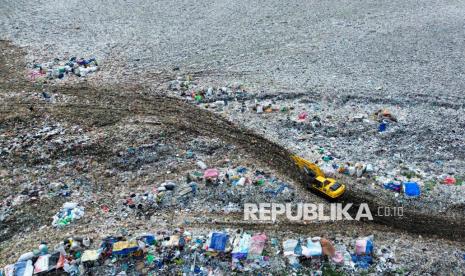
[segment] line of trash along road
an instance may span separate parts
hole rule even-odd
[[[268,275],[270,271],[279,272],[291,271],[303,273],[312,271],[313,275],[338,271],[342,273],[353,273],[374,265],[374,269],[379,272],[401,272],[395,263],[395,253],[387,247],[376,248],[372,236],[364,237],[348,242],[334,241],[319,237],[302,237],[280,240],[269,237],[266,233],[245,231],[238,229],[228,229],[195,235],[181,227],[172,231],[160,230],[153,233],[146,233],[135,235],[108,236],[100,241],[94,241],[86,237],[68,237],[52,248],[45,242],[40,243],[35,250],[22,254],[16,263],[8,265],[0,270],[0,275],[11,276],[42,275],[53,272],[62,272],[71,275],[200,275],[225,275],[229,272],[252,272],[257,275]]]

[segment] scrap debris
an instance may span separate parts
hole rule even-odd
[[[163,230],[127,236],[108,236],[99,241],[93,241],[86,237],[68,237],[50,250],[45,242],[39,245],[39,249],[22,254],[14,264],[7,265],[0,270],[1,275],[29,275],[40,273],[65,272],[72,275],[96,274],[101,275],[123,275],[160,273],[169,274],[179,271],[195,275],[207,275],[232,272],[243,272],[264,273],[272,269],[275,273],[293,270],[300,273],[316,272],[321,273],[323,269],[341,273],[355,273],[365,271],[371,268],[394,273],[400,269],[393,251],[385,246],[376,251],[373,242],[373,236],[359,239],[346,243],[334,242],[325,238],[315,237],[283,240],[281,249],[276,238],[271,238],[265,233],[244,231],[240,229],[229,229],[194,234],[181,227],[171,231]]]
[[[67,61],[63,61],[57,58],[50,62],[44,63],[42,64],[38,63],[34,63],[32,67],[29,71],[28,75],[31,81],[38,82],[44,82],[48,80],[59,79],[63,79],[69,76],[73,75],[79,77],[85,77],[89,74],[93,73],[99,70],[99,66],[97,60],[94,58],[85,59],[81,58],[72,57]]]

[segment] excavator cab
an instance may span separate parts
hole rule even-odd
[[[345,190],[345,185],[338,182],[332,178],[327,178],[322,171],[317,165],[302,158],[296,155],[293,155],[292,158],[297,166],[303,171],[305,175],[306,181],[309,181],[308,187],[318,192],[319,192],[332,199],[335,199],[340,197],[344,194]]]

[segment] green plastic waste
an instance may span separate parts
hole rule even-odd
[[[72,219],[70,216],[67,216],[63,218],[58,221],[58,225],[63,225],[61,226],[67,225],[71,223]]]
[[[148,255],[147,253],[146,259],[148,264],[152,264],[153,263],[155,258],[153,254],[149,253]]]
[[[323,161],[328,162],[331,160],[331,157],[327,156],[324,156],[322,159]]]
[[[182,265],[184,262],[184,260],[182,259],[176,259],[174,262],[178,265]]]

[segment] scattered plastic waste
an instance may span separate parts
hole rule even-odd
[[[367,255],[358,255],[354,254],[353,256],[352,254],[352,260],[355,264],[357,268],[358,267],[362,269],[366,269],[370,267],[373,263],[373,259],[371,256]]]
[[[373,238],[371,237],[366,237],[364,238],[363,238],[356,240],[355,247],[355,252],[357,255],[361,255],[372,254],[373,252]]]
[[[414,198],[420,196],[421,192],[420,191],[420,186],[415,182],[404,182],[403,185],[404,192],[406,197]]]
[[[207,179],[216,179],[218,177],[219,173],[217,169],[207,169],[204,173],[204,178]]]
[[[77,203],[69,202],[65,202],[67,203],[64,203],[62,208],[53,218],[52,226],[57,227],[63,227],[70,224],[70,223],[83,217],[84,215],[84,208],[80,206],[79,207]]]
[[[76,57],[72,57],[67,61],[63,61],[56,59],[52,62],[41,64],[34,64],[32,69],[30,69],[29,76],[31,80],[37,82],[41,82],[46,80],[57,79],[62,79],[70,75],[74,75],[80,77],[84,77],[91,73],[98,71],[99,67],[96,58],[84,59],[77,59]]]
[[[210,245],[206,248],[209,250],[220,251],[224,251],[226,247],[226,244],[229,238],[229,236],[225,233],[212,233],[210,240],[211,239]]]
[[[2,145],[1,156],[14,156],[31,162],[40,177],[27,179],[8,175],[13,173],[1,171],[7,181],[18,182],[18,194],[6,195],[1,204],[0,222],[7,220],[13,206],[27,205],[41,199],[76,200],[91,208],[89,202],[95,202],[99,218],[104,218],[111,224],[115,222],[138,226],[143,222],[166,224],[168,211],[177,210],[171,215],[189,225],[191,218],[181,217],[190,211],[240,213],[242,202],[261,201],[271,198],[283,203],[303,199],[289,180],[280,180],[269,171],[249,165],[239,166],[227,158],[217,144],[209,144],[210,137],[205,141],[184,137],[179,145],[172,147],[163,130],[137,131],[149,125],[158,126],[158,122],[138,117],[136,126],[125,125],[131,145],[124,144],[126,137],[107,135],[94,126],[87,130],[78,126],[46,125],[34,122],[37,127],[16,133],[8,131],[1,133],[12,138]],[[416,191],[397,183],[425,183],[430,180],[442,184],[442,179],[415,167],[409,156],[410,149],[405,148],[406,154],[392,153],[395,166],[389,161],[381,162],[378,157],[393,151],[389,140],[396,140],[405,125],[397,124],[390,112],[381,112],[380,119],[368,120],[367,114],[349,114],[342,125],[333,117],[339,114],[325,114],[315,103],[302,101],[306,106],[302,108],[298,103],[283,103],[268,101],[265,96],[253,104],[244,89],[231,86],[217,88],[200,88],[190,76],[183,81],[181,92],[185,98],[191,98],[194,104],[233,116],[241,111],[252,117],[261,112],[263,120],[280,120],[284,126],[278,129],[263,124],[263,129],[281,135],[282,128],[290,132],[283,136],[291,141],[288,146],[306,153],[321,164],[325,172],[336,177],[353,177],[357,187],[393,196],[381,187],[393,179],[394,185],[387,188],[398,192],[403,187],[406,196],[416,196]],[[237,233],[229,231],[214,231],[207,243],[208,235],[196,237],[178,232],[139,236],[135,239],[122,225],[120,235],[105,241],[106,246],[96,249],[88,248],[89,242],[75,238],[63,244],[64,255],[58,252],[44,244],[23,256],[21,262],[33,261],[35,271],[42,272],[48,267],[61,268],[72,274],[82,273],[80,264],[85,263],[85,270],[109,269],[102,275],[149,275],[147,269],[162,274],[170,274],[175,267],[187,274],[209,274],[229,273],[230,264],[236,271],[267,271],[267,266],[278,266],[274,253],[282,255],[279,240],[271,238],[273,248],[267,248],[268,237],[263,233]],[[366,258],[369,246],[365,244],[364,253],[352,259],[353,246],[342,249],[322,237],[319,243],[308,237],[300,237],[287,257],[289,266],[295,269],[313,268],[313,264],[336,264],[350,271],[353,265],[362,268],[372,265],[384,272],[391,266],[393,250],[387,249],[381,253]],[[348,159],[343,148],[349,143],[360,143],[352,137],[352,132],[362,133],[361,141],[367,144],[366,153],[353,151]],[[60,215],[57,225],[71,223],[79,216],[75,208],[62,209],[65,216]],[[387,121],[389,131],[384,135],[375,135],[373,143],[369,140],[379,122]],[[108,163],[100,167],[101,159],[91,160],[84,158],[88,152],[105,152]],[[52,90],[36,94],[39,100],[53,101],[58,95]],[[103,148],[100,142],[108,136],[115,140],[114,148]],[[445,163],[438,162],[436,170],[447,164],[448,156],[441,156]],[[65,156],[49,164],[47,160],[58,154]],[[55,178],[40,172],[58,170]],[[324,141],[315,146],[297,141]],[[303,118],[299,123],[299,110],[309,110]],[[447,174],[456,175],[458,185],[459,179],[453,168],[447,168]],[[215,225],[215,219],[205,219],[202,223]],[[456,188],[438,185],[437,189],[446,190]],[[71,173],[62,173],[67,166],[73,168]],[[86,209],[86,224],[88,215],[93,213],[94,209]],[[101,182],[98,175],[104,175],[108,181]],[[238,152],[234,147],[227,145],[228,151]],[[62,78],[75,74],[64,72]],[[191,168],[188,172],[181,169],[185,166]],[[219,151],[220,158],[212,158]],[[311,271],[320,272],[321,266]],[[93,73],[83,70],[82,75]],[[212,249],[204,251],[204,245]],[[87,64],[76,62],[81,67]],[[48,226],[39,226],[46,231]],[[400,111],[399,118],[405,119]],[[110,190],[116,194],[107,194]],[[129,217],[129,222],[122,220]]]
[[[298,119],[301,120],[306,120],[308,116],[308,113],[306,112],[301,112],[300,114],[299,112]]]
[[[443,179],[444,184],[451,185],[455,185],[456,183],[456,179],[452,176],[448,176],[444,177],[444,181]]]
[[[311,239],[308,239],[307,242],[306,246],[303,246],[302,249],[302,255],[307,256],[305,257],[317,256],[321,256],[323,252],[322,250],[322,246],[320,242],[320,238],[315,238]]]
[[[402,187],[402,184],[401,183],[397,183],[392,181],[387,183],[386,183],[383,185],[385,189],[397,192],[400,192]]]
[[[383,122],[380,123],[378,129],[379,132],[383,132],[387,130],[388,124],[388,123],[383,121]]]

